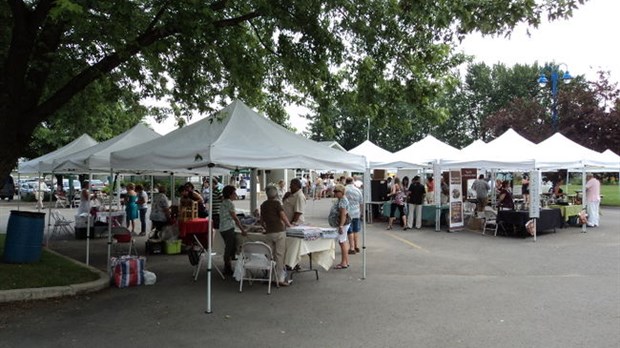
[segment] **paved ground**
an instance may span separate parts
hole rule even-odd
[[[259,347],[451,347],[620,347],[620,209],[603,208],[602,227],[590,229],[584,234],[577,228],[562,229],[555,233],[541,235],[535,243],[530,239],[484,236],[476,232],[447,233],[424,229],[417,231],[385,230],[385,223],[377,222],[367,228],[368,278],[362,281],[361,255],[351,256],[351,269],[323,271],[318,282],[309,274],[297,275],[291,287],[276,289],[268,296],[264,285],[256,283],[239,294],[237,282],[213,278],[213,313],[206,315],[206,278],[203,273],[198,282],[193,282],[187,255],[148,256],[147,268],[157,274],[157,285],[125,289],[111,288],[86,296],[13,304],[0,304],[0,347],[49,347],[168,346],[191,347],[201,345],[224,347],[254,346]],[[84,258],[84,241],[54,241],[52,248],[77,259]],[[315,222],[324,222],[331,201],[309,202],[307,214]],[[93,265],[103,268],[105,263],[105,244],[101,239],[93,242]],[[0,226],[7,226],[1,216],[9,213],[5,205],[0,212]],[[237,202],[240,207],[247,207],[247,202]]]

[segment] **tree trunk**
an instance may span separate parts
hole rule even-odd
[[[0,125],[0,177],[5,177],[10,174],[12,170],[17,168],[18,159],[24,148],[28,147],[31,141],[33,133],[38,123],[28,117],[25,113],[14,110],[9,107],[7,102],[0,105],[0,114],[2,118]],[[8,98],[0,98],[5,101]]]

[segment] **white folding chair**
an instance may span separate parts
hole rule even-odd
[[[57,194],[54,194],[54,195],[56,199],[55,208],[65,208],[69,206],[70,205],[68,201],[66,196],[62,196]]]
[[[137,250],[135,246],[135,241],[131,233],[126,227],[117,226],[112,228],[113,244],[113,248],[117,256],[118,255],[132,255],[132,251],[135,256],[138,256]]]
[[[255,242],[247,242],[242,245],[241,255],[239,267],[242,269],[242,276],[240,280],[240,286],[239,291],[242,292],[242,289],[244,280],[253,281],[268,281],[268,294],[271,294],[271,283],[273,278],[279,288],[277,281],[276,263],[273,257],[271,248],[263,242],[257,241]],[[258,274],[263,274],[267,273],[268,277],[258,277]],[[258,273],[253,271],[259,271]]]
[[[491,210],[485,210],[484,213],[484,222],[483,233],[484,235],[487,230],[491,230],[494,231],[494,236],[497,236],[498,225],[497,218],[497,214],[495,211]]]
[[[200,242],[196,234],[193,235],[195,245],[198,247],[198,262],[195,266],[193,274],[194,281],[196,281],[203,263],[206,262],[208,255],[208,250]],[[219,274],[224,281],[225,277],[219,267],[214,263],[212,263],[213,266]],[[218,254],[212,250],[211,254],[212,258]]]
[[[71,225],[73,222],[72,220],[68,220],[57,210],[51,211],[51,216],[54,220],[54,222],[50,237],[56,236],[61,237],[64,235],[72,235]]]
[[[72,207],[78,207],[80,204],[81,199],[80,194],[81,193],[76,193],[73,198],[71,204]]]

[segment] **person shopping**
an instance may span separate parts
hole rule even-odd
[[[349,249],[347,232],[350,225],[350,219],[347,223],[347,218],[349,205],[349,201],[345,196],[345,187],[341,183],[335,186],[334,191],[335,199],[329,213],[330,225],[338,227],[338,241],[340,246],[341,256],[341,262],[334,267],[336,269],[345,269],[349,267],[348,253]]]
[[[141,230],[139,236],[146,236],[146,214],[148,210],[148,195],[144,190],[142,185],[139,184],[135,186],[137,197],[137,203],[139,211],[139,215],[141,226]]]
[[[412,183],[408,190],[408,211],[407,224],[404,230],[412,228],[420,229],[422,225],[422,217],[423,205],[425,197],[426,191],[424,186],[420,182],[420,177],[416,175],[413,179]],[[414,216],[415,218],[415,226],[414,225]]]
[[[222,194],[223,200],[222,200],[219,211],[220,216],[219,227],[220,233],[225,243],[224,260],[225,267],[224,272],[225,275],[233,275],[233,269],[230,262],[235,258],[236,250],[236,238],[234,230],[235,224],[240,230],[242,235],[246,237],[247,233],[237,216],[235,207],[233,201],[237,198],[235,186],[230,185],[223,187]]]
[[[132,182],[126,185],[127,192],[125,198],[125,207],[127,227],[131,227],[131,233],[133,234],[135,231],[135,221],[139,216],[138,206],[137,202],[138,198],[137,194],[135,191],[135,186]]]
[[[169,224],[171,217],[170,204],[168,198],[165,193],[166,193],[166,187],[161,184],[157,186],[156,195],[154,195],[152,204],[150,217],[153,230],[152,235],[148,237],[154,239],[159,239],[159,232],[161,232],[165,226]]]
[[[265,191],[267,198],[260,206],[261,225],[265,228],[265,235],[266,243],[271,247],[276,263],[276,278],[280,286],[288,286],[289,282],[285,281],[286,277],[286,273],[284,269],[284,260],[286,245],[286,227],[292,227],[278,198],[278,189],[274,186],[267,186]]]
[[[585,186],[586,192],[585,196],[587,205],[586,208],[588,216],[588,227],[599,227],[599,217],[600,215],[599,210],[601,198],[600,191],[600,181],[596,178],[590,172],[586,176],[587,181]]]
[[[392,229],[393,222],[395,218],[395,213],[397,209],[399,212],[403,228],[404,230],[406,227],[406,217],[404,212],[404,208],[406,195],[402,187],[401,186],[401,182],[399,178],[395,176],[393,183],[391,187],[391,191],[389,195],[392,199],[390,211],[390,216],[388,221],[388,225],[387,229],[390,230]]]

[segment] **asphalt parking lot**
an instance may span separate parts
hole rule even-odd
[[[495,237],[468,230],[457,233],[436,232],[432,229],[386,231],[384,221],[368,225],[366,234],[367,278],[362,280],[362,255],[350,256],[351,268],[344,270],[321,271],[319,282],[310,274],[297,274],[291,287],[275,289],[268,296],[265,285],[255,283],[238,293],[238,282],[213,277],[213,313],[205,314],[207,297],[205,271],[196,283],[191,277],[192,269],[186,255],[156,255],[147,257],[147,269],[157,274],[156,285],[124,289],[111,288],[92,294],[67,298],[0,305],[0,347],[52,347],[167,346],[190,347],[198,346],[237,347],[248,345],[259,347],[583,347],[619,347],[620,341],[620,209],[602,207],[601,227],[581,233],[579,228],[571,227],[540,235],[536,243],[529,238]],[[60,240],[51,242],[52,249],[77,259],[84,257],[84,241]],[[324,225],[331,200],[308,201],[306,213],[312,223]],[[92,240],[92,264],[105,268],[105,240]],[[4,201],[0,215],[0,224],[5,227],[9,208]],[[247,207],[247,200],[237,202],[237,207]],[[143,253],[143,236],[137,242]],[[69,216],[73,213],[67,209],[62,211]]]

